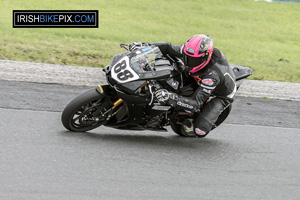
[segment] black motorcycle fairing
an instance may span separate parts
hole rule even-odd
[[[129,94],[135,94],[138,89],[146,82],[142,80],[137,80],[139,81],[135,81],[122,84],[116,84],[116,88],[119,88],[117,89],[125,92]]]
[[[109,85],[99,85],[96,89],[99,95],[106,97],[106,101],[111,107],[115,104],[112,103],[116,101],[120,98],[123,100],[121,105],[115,108],[112,113],[115,113],[108,120],[104,125],[107,126],[117,128],[129,128],[129,127],[133,128],[139,124],[146,124],[145,112],[144,111],[150,100],[149,98],[145,98],[134,95],[127,94]],[[140,128],[143,127],[139,125]]]
[[[166,111],[154,110],[151,109],[151,106],[139,104],[133,104],[131,101],[129,105],[126,101],[123,106],[119,109],[122,110],[126,110],[127,114],[122,116],[122,120],[116,120],[112,118],[104,125],[106,126],[120,129],[135,130],[148,130],[165,131],[165,130],[162,126],[167,124],[166,118],[161,116],[166,116]]]
[[[171,70],[163,70],[159,71],[151,71],[143,73],[137,74],[139,75],[139,79],[135,81],[131,81],[133,82],[137,82],[141,81],[145,82],[147,80],[164,80],[169,78],[173,76],[172,75]],[[110,76],[111,72],[111,68],[110,66],[106,66],[103,70],[106,74],[107,81],[111,86],[115,86],[118,88],[123,87],[121,86],[131,82],[124,83],[121,83],[114,79]],[[137,83],[133,83],[135,84],[128,84],[126,87],[130,89],[134,89],[131,87]]]
[[[116,91],[109,85],[99,85],[96,87],[96,91],[101,95],[105,97],[110,97],[108,98],[116,96]]]
[[[244,79],[251,75],[252,75],[253,71],[253,70],[248,67],[239,65],[230,64],[230,66],[231,66],[236,77],[236,80],[239,80]]]
[[[144,109],[145,111],[145,105],[138,105],[130,102],[130,104],[124,102],[121,108],[119,109],[125,109],[127,112],[125,116],[124,116],[122,120],[116,120],[113,118],[110,119],[105,125],[109,127],[120,128],[124,127],[122,128],[128,127],[126,128],[132,127],[139,126],[141,129],[146,122],[145,114]]]
[[[121,59],[130,53],[120,53],[122,54],[117,54],[113,56],[110,62],[110,65],[107,66],[103,68],[104,73],[105,71],[107,82],[110,84],[115,85],[116,83],[111,77],[111,75],[110,77],[112,67]]]
[[[134,94],[127,94],[119,90],[117,90],[117,96],[126,102],[129,102],[134,104],[145,105],[149,103],[151,99],[146,96],[141,96],[137,94],[133,95]]]
[[[110,62],[110,65],[108,65],[112,67],[113,66],[121,59],[125,56],[129,54],[127,53],[120,53],[122,54],[117,54],[113,56]]]
[[[104,68],[106,75],[110,76],[108,82],[114,85],[118,85],[139,80],[144,80],[155,79],[155,80],[168,78],[172,75],[172,71],[177,71],[177,66],[171,63],[167,58],[163,56],[158,47],[148,46],[148,47],[134,51],[135,52],[129,52],[122,54],[118,54],[114,56],[111,60],[110,65]]]
[[[148,79],[157,80],[163,80],[171,77],[171,70],[170,70],[166,69],[168,70],[155,71],[147,72],[139,74],[140,80],[150,80]]]
[[[157,67],[157,71],[156,69],[152,71],[152,70],[140,72],[138,75],[138,78],[134,78],[137,80],[134,80],[126,82],[127,81],[120,82],[111,76],[112,72],[115,68],[108,66],[106,66],[103,70],[106,74],[107,81],[109,85],[116,89],[124,92],[130,94],[135,94],[136,92],[141,86],[143,84],[148,80],[156,80],[161,81],[170,80],[169,84],[173,90],[177,90],[180,83],[172,79],[174,73],[175,67],[167,64],[168,65],[161,65]],[[126,54],[124,57],[124,55],[119,57],[119,58],[123,59],[122,58],[126,57]],[[119,61],[115,62],[118,63]]]
[[[231,64],[229,65],[231,66],[236,77],[236,85],[238,89],[242,83],[248,76],[252,75],[253,71],[253,70],[248,67],[244,66],[237,65]]]

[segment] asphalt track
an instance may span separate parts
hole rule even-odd
[[[299,199],[300,193],[300,162],[299,158],[300,148],[300,102],[255,98],[237,97],[231,114],[224,124],[212,132],[205,139],[181,138],[170,131],[165,133],[149,131],[123,131],[102,127],[86,133],[75,133],[67,132],[60,122],[61,111],[70,99],[88,88],[55,84],[44,84],[1,80],[0,94],[0,199],[73,199],[207,199],[268,199],[272,200],[293,199]]]

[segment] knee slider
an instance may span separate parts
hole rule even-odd
[[[203,137],[207,135],[210,131],[212,127],[212,124],[208,122],[208,121],[203,118],[197,123],[197,121],[194,125],[195,128],[194,129],[195,134],[200,137]]]

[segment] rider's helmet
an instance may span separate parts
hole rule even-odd
[[[209,62],[211,58],[213,51],[213,40],[210,36],[206,35],[195,35],[188,39],[187,42],[184,44],[183,49],[183,60],[189,71],[189,72],[194,73],[204,68]]]

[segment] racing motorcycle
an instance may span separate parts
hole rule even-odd
[[[184,64],[180,59],[162,55],[158,47],[149,45],[130,51],[127,44],[119,44],[128,51],[127,52],[115,55],[111,60],[110,64],[103,69],[106,75],[108,85],[99,85],[95,88],[82,93],[69,102],[62,112],[61,120],[65,128],[71,131],[82,132],[88,131],[96,128],[102,125],[113,128],[131,130],[144,130],[167,131],[166,126],[170,125],[173,131],[180,136],[184,136],[197,137],[192,131],[186,131],[191,125],[192,120],[194,119],[195,113],[189,111],[177,110],[170,106],[160,104],[155,97],[154,92],[160,89],[164,89],[185,96],[192,96],[197,86],[196,81],[189,76],[184,70]],[[237,89],[247,77],[251,75],[253,71],[249,67],[235,65],[231,65],[236,76]],[[231,103],[221,114],[214,125],[213,129],[220,125],[224,121],[231,111]]]

